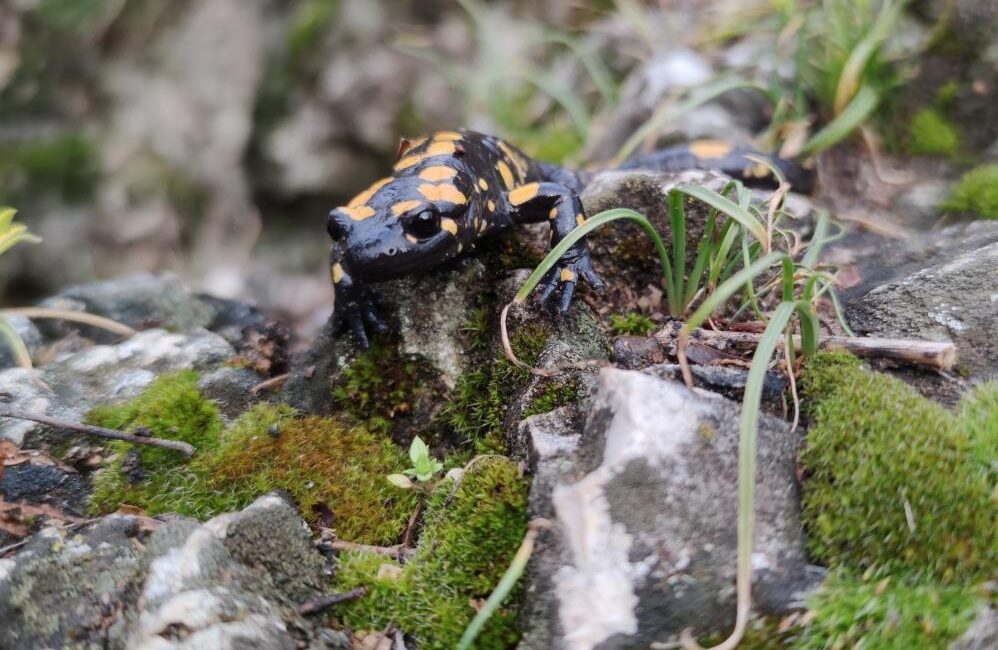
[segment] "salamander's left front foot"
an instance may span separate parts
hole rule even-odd
[[[583,248],[574,250],[570,249],[547,275],[542,282],[543,289],[540,300],[545,303],[561,286],[560,310],[564,315],[569,309],[580,276],[590,287],[601,292],[605,286],[604,282],[592,267],[589,255],[583,244]]]

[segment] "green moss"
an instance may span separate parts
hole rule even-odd
[[[287,33],[287,45],[292,57],[297,60],[306,56],[319,45],[321,39],[337,14],[339,6],[339,0],[302,0],[293,11]]]
[[[400,355],[395,346],[376,343],[368,350],[360,354],[340,373],[332,392],[334,402],[340,411],[358,422],[362,422],[372,431],[388,433],[397,414],[407,412],[423,392],[429,389],[434,373],[425,362],[414,356]]]
[[[521,541],[526,527],[526,485],[515,463],[505,457],[482,457],[471,463],[453,495],[451,481],[445,481],[430,498],[417,551],[395,578],[379,577],[383,565],[392,563],[383,557],[362,553],[349,553],[342,556],[337,578],[337,590],[364,585],[370,590],[365,597],[340,608],[341,623],[355,630],[382,629],[392,624],[413,636],[423,650],[452,649],[475,613],[473,603],[488,596],[501,578]],[[489,621],[475,645],[479,648],[513,648],[519,637],[515,608],[507,603]]]
[[[81,134],[71,133],[44,140],[3,147],[0,151],[0,192],[13,202],[51,191],[58,193],[64,200],[70,203],[84,201],[91,197],[100,176],[92,143]]]
[[[813,618],[793,646],[801,650],[824,650],[828,648],[862,648],[866,650],[898,650],[902,649],[943,650],[967,628],[973,618],[977,602],[974,592],[964,587],[927,582],[910,583],[890,578],[879,580],[865,580],[846,572],[833,572],[808,602]]]
[[[958,154],[962,147],[962,138],[956,126],[948,120],[938,111],[932,108],[923,108],[915,114],[908,126],[908,143],[910,152],[917,155],[931,155],[952,157]]]
[[[479,453],[502,452],[505,448],[502,434],[503,424],[509,409],[509,401],[526,386],[530,376],[528,372],[515,366],[504,356],[500,356],[483,365],[481,370],[470,371],[459,377],[450,400],[442,409],[441,416],[444,425],[460,438],[472,444]],[[548,332],[540,325],[527,325],[511,336],[510,343],[518,358],[529,365],[535,365],[548,339]]]
[[[811,425],[802,459],[806,477],[803,492],[803,518],[809,531],[809,547],[815,559],[831,566],[873,567],[881,574],[908,569],[947,580],[977,577],[989,571],[998,560],[998,539],[995,532],[989,462],[978,453],[988,442],[976,439],[992,420],[982,417],[961,421],[896,378],[863,369],[859,361],[844,353],[820,353],[809,362],[803,379]],[[967,405],[968,412],[975,414],[995,396],[989,390]]]
[[[574,379],[550,381],[539,387],[530,402],[523,411],[522,418],[548,412],[572,402],[578,399],[579,389],[578,381]]]
[[[954,187],[950,199],[943,204],[943,208],[951,211],[973,213],[987,219],[998,219],[998,164],[987,164],[978,167],[966,173]]]
[[[650,318],[644,315],[634,312],[629,312],[625,314],[615,314],[610,317],[612,330],[617,334],[621,334],[643,336],[647,336],[653,332],[656,328],[656,323]]]
[[[153,515],[174,512],[203,519],[227,511],[240,509],[265,492],[281,489],[293,497],[310,523],[331,517],[333,526],[342,538],[366,543],[387,544],[396,542],[416,504],[417,495],[393,488],[384,478],[406,467],[404,454],[393,445],[361,427],[349,427],[336,420],[313,417],[298,417],[288,406],[256,405],[222,432],[216,409],[197,394],[195,374],[186,373],[157,381],[147,392],[129,404],[93,410],[89,420],[115,428],[147,427],[155,436],[188,440],[199,450],[195,458],[185,461],[174,452],[143,447],[138,471],[126,459],[127,443],[115,443],[117,453],[95,477],[91,506],[96,513],[111,512],[123,504],[135,505]]]

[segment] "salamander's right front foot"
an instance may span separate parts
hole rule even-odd
[[[357,345],[366,351],[369,347],[368,328],[379,334],[385,334],[389,329],[387,322],[380,315],[374,301],[374,294],[367,290],[354,290],[345,295],[337,297],[334,316],[342,327],[348,327]]]

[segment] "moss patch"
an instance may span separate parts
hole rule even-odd
[[[993,415],[983,415],[986,405],[995,399],[993,387],[964,403],[967,417],[961,420],[893,377],[865,370],[857,359],[842,353],[821,353],[810,360],[803,378],[811,424],[802,460],[806,474],[803,493],[803,519],[809,531],[810,549],[815,559],[831,566],[870,567],[885,575],[898,570],[927,574],[946,581],[983,576],[998,562],[998,541],[993,514],[994,474],[982,453],[994,445]]]
[[[80,134],[70,133],[44,140],[0,148],[0,191],[13,203],[21,202],[39,194],[55,192],[65,201],[71,203],[84,201],[90,198],[99,179],[99,171],[92,143]]]
[[[398,415],[409,413],[417,400],[431,390],[435,374],[426,362],[417,357],[400,355],[395,345],[375,344],[368,350],[358,355],[338,376],[332,392],[334,402],[340,411],[373,431],[387,434],[391,431]]]
[[[610,316],[611,327],[615,334],[646,336],[650,334],[656,329],[656,325],[655,321],[644,315],[634,312],[629,312],[625,314],[615,314]]]
[[[473,445],[479,453],[502,452],[505,448],[502,432],[510,401],[529,381],[530,373],[515,366],[502,355],[484,364],[481,369],[465,373],[458,379],[451,398],[442,411],[441,418],[445,427],[451,430],[456,436]],[[539,325],[532,324],[523,327],[511,336],[510,343],[518,358],[529,365],[536,364],[549,336],[547,331]]]
[[[951,211],[973,213],[987,219],[998,219],[998,164],[986,164],[978,167],[966,173],[954,187],[950,198],[943,204],[943,208]]]
[[[574,379],[549,381],[538,388],[529,403],[523,411],[521,418],[548,412],[575,401],[578,397],[579,391],[578,381]]]
[[[394,578],[387,578],[381,566],[394,564],[383,557],[362,553],[347,553],[342,556],[337,578],[339,591],[363,585],[370,590],[365,597],[340,607],[341,623],[355,630],[381,629],[393,624],[417,639],[420,649],[453,649],[474,614],[473,602],[487,597],[505,571],[525,532],[527,486],[514,462],[502,457],[482,457],[470,465],[456,491],[452,495],[453,481],[445,481],[430,498],[424,523],[422,536],[416,553]],[[519,637],[515,609],[507,603],[487,624],[475,646],[481,648],[514,647]]]
[[[137,465],[127,443],[112,445],[117,453],[96,476],[90,507],[97,513],[111,512],[123,504],[138,506],[152,515],[173,512],[203,519],[223,512],[243,508],[260,495],[273,490],[283,490],[294,498],[308,521],[332,526],[342,538],[365,543],[388,544],[396,542],[416,504],[417,495],[393,488],[384,477],[407,466],[402,451],[362,427],[351,427],[331,418],[299,417],[287,406],[257,405],[223,431],[216,408],[198,394],[194,372],[158,379],[142,396],[127,404],[94,410],[88,419],[100,425],[126,429],[147,428],[153,435],[192,442],[199,453],[188,461],[170,450],[142,448]]]
[[[957,155],[962,147],[962,138],[956,126],[949,121],[938,111],[932,108],[924,108],[915,114],[908,126],[908,136],[909,152],[918,155],[930,155],[952,157]]]
[[[927,582],[907,583],[889,578],[878,580],[867,580],[842,572],[831,573],[809,602],[813,619],[793,646],[802,650],[823,650],[827,648],[862,648],[866,650],[893,650],[907,648],[926,650],[944,649],[968,627],[974,616],[977,601],[973,592],[964,587]]]

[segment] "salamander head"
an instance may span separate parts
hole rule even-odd
[[[468,206],[466,197],[453,182],[438,184],[421,181],[417,175],[405,175],[379,181],[356,197],[346,206],[334,209],[329,215],[327,229],[331,238],[341,246],[344,257],[353,274],[374,281],[396,277],[415,270],[426,269],[454,256],[460,251],[459,230],[463,215]]]

